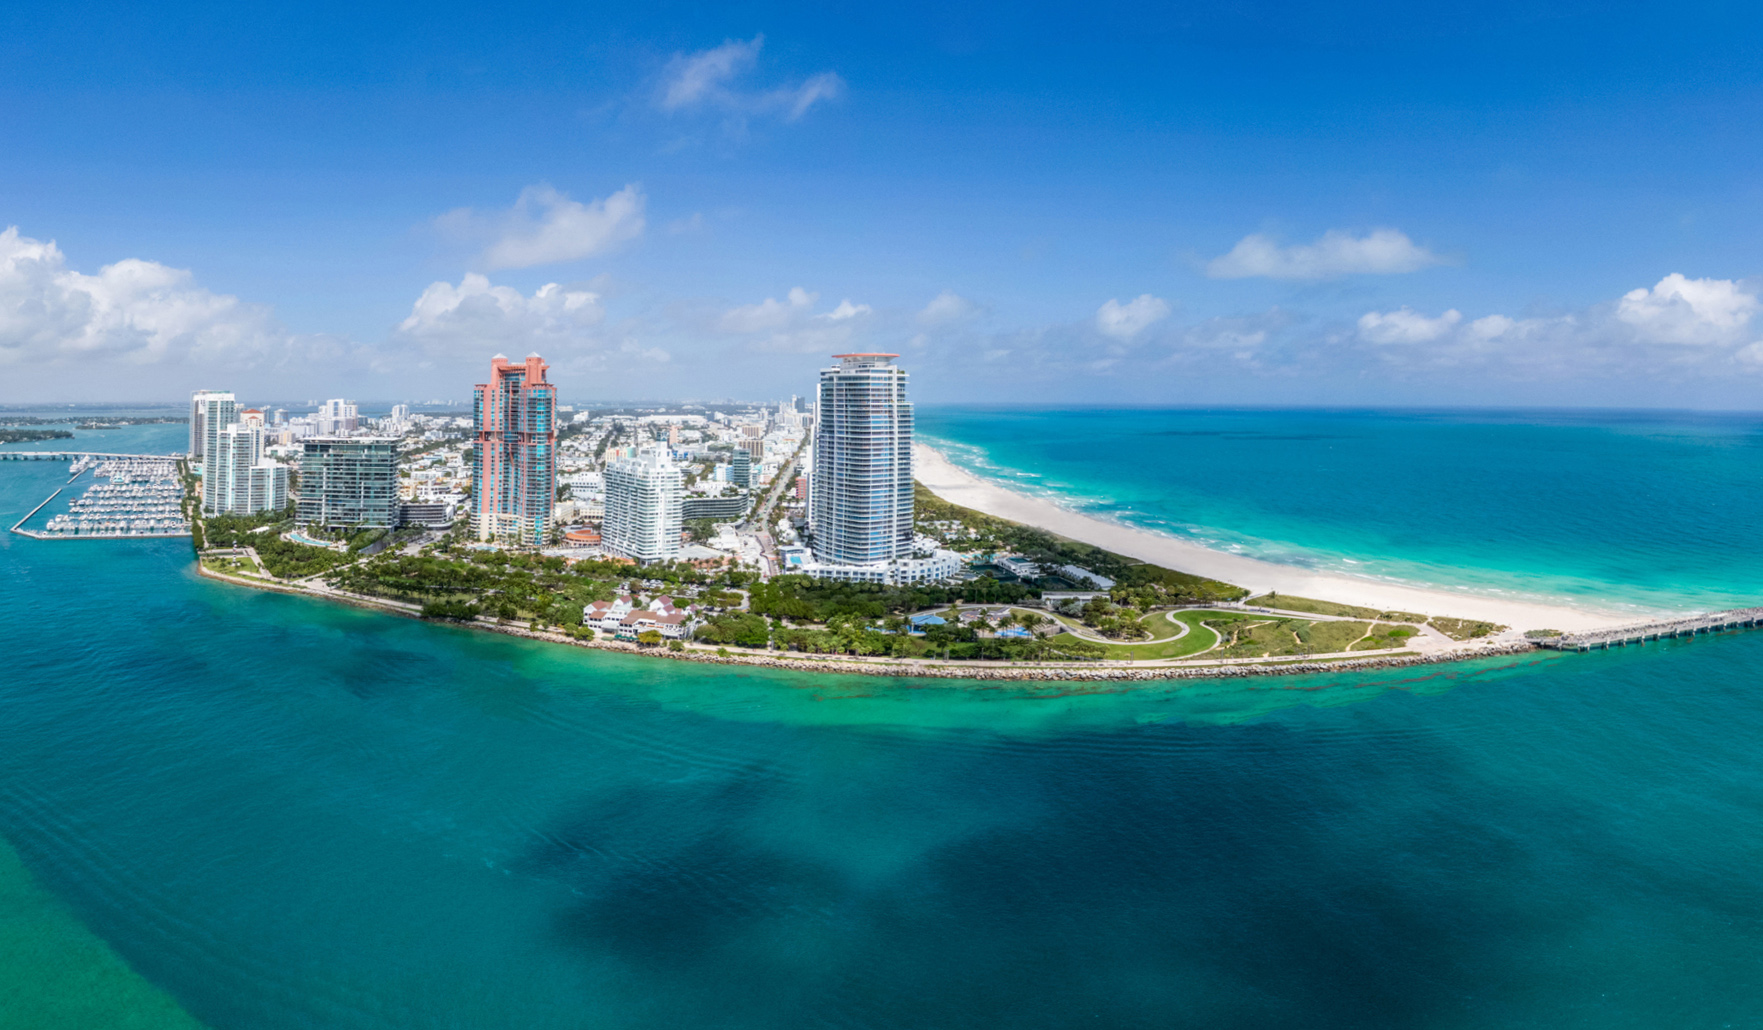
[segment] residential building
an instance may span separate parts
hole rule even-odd
[[[912,465],[913,407],[906,397],[907,373],[891,362],[898,355],[869,353],[836,355],[840,363],[821,370],[810,520],[815,558],[824,563],[869,564],[911,557],[914,507]]]
[[[515,364],[499,353],[492,361],[490,382],[475,386],[474,425],[472,532],[481,541],[495,540],[522,546],[542,546],[550,537],[556,491],[556,387],[546,381],[547,364],[535,353]]]
[[[737,449],[732,453],[728,471],[728,481],[737,488],[744,490],[752,489],[754,482],[752,454],[744,449]]]
[[[683,477],[679,469],[658,448],[644,448],[636,457],[621,459],[608,465],[605,472],[606,496],[602,532],[605,550],[642,562],[673,560],[679,555],[683,514]]]
[[[358,409],[354,402],[342,399],[332,399],[325,402],[314,417],[318,435],[329,436],[342,436],[356,431],[359,427]]]
[[[689,521],[702,518],[707,518],[723,521],[737,520],[744,516],[752,503],[751,496],[745,493],[730,497],[707,497],[697,496],[684,498],[682,505],[682,520]]]
[[[455,518],[455,504],[448,500],[437,500],[409,501],[398,504],[398,525],[414,525],[435,528],[443,528],[451,525]]]
[[[301,524],[330,528],[390,528],[396,524],[397,509],[396,440],[390,437],[314,437],[304,441],[296,517]]]
[[[247,504],[251,513],[266,511],[280,511],[289,505],[289,469],[280,463],[261,459],[250,468]]]
[[[199,390],[192,394],[189,428],[188,454],[192,462],[203,463],[214,439],[219,430],[238,421],[238,409],[234,394],[230,392]]]
[[[929,582],[956,576],[963,566],[959,556],[914,533],[914,498],[912,469],[913,407],[906,397],[907,373],[893,364],[894,354],[859,353],[834,356],[840,364],[822,369],[817,402],[811,485],[807,500],[811,549],[782,551],[784,571],[846,581],[895,584]]]
[[[261,424],[238,422],[221,428],[211,436],[204,462],[203,493],[203,511],[205,515],[236,514],[250,514],[255,511],[250,504],[251,469],[262,459],[263,433]]]

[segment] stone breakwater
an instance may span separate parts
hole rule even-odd
[[[1477,658],[1524,654],[1538,649],[1524,642],[1429,654],[1390,655],[1331,661],[1288,661],[1258,665],[1200,666],[1044,666],[990,665],[979,662],[956,664],[845,660],[742,653],[721,654],[697,648],[674,651],[663,646],[647,647],[621,640],[589,640],[481,619],[472,622],[456,621],[450,624],[550,643],[619,652],[638,656],[730,666],[751,666],[802,672],[906,678],[927,678],[1027,682],[1142,682],[1177,679],[1204,679],[1313,674],[1340,671],[1362,671],[1456,662]],[[320,591],[294,584],[274,583],[217,572],[198,565],[200,575],[247,587],[329,600],[412,618],[421,618],[415,606],[337,591]]]

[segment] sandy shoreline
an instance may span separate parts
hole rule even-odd
[[[1637,615],[1579,607],[1490,597],[1473,593],[1395,584],[1330,573],[1321,573],[1214,550],[1172,537],[1080,514],[1043,499],[1024,495],[984,481],[949,461],[940,451],[921,443],[914,445],[915,477],[936,495],[952,503],[1025,524],[1158,565],[1247,587],[1256,594],[1270,591],[1389,610],[1490,621],[1511,627],[1515,631],[1546,628],[1577,631],[1634,623]]]

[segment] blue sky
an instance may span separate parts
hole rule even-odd
[[[252,396],[462,397],[492,353],[543,352],[567,395],[578,399],[769,397],[804,391],[826,354],[845,349],[899,350],[923,400],[1210,404],[1573,404],[1753,408],[1763,376],[1763,69],[1754,4],[1465,4],[1443,13],[1413,4],[1235,4],[1172,8],[897,5],[857,14],[816,6],[456,7],[12,6],[0,23],[0,401],[172,399],[195,387],[231,387]]]

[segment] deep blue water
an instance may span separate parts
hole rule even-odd
[[[1763,429],[1760,415],[1572,412],[1368,412],[928,408],[919,412],[920,433],[970,470],[1014,488],[1051,497],[1077,509],[1255,556],[1347,572],[1498,592],[1519,592],[1642,609],[1731,608],[1763,598]]]
[[[37,877],[128,962],[213,1028],[430,1027],[1744,1027],[1763,1026],[1763,720],[1761,632],[1584,656],[1083,695],[790,674],[751,674],[557,648],[213,584],[193,576],[183,542],[36,542],[8,534],[0,544],[0,829]],[[8,526],[65,478],[61,466],[0,463],[0,515]],[[181,427],[119,431],[174,447]]]

